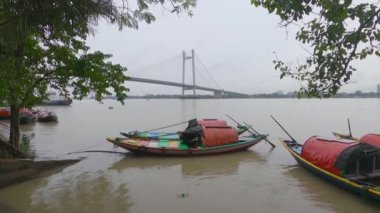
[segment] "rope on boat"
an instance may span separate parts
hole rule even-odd
[[[71,152],[67,154],[83,153],[97,152],[110,153],[126,154],[126,152],[111,151],[107,150],[86,150],[88,151],[83,151]]]
[[[105,143],[107,142],[103,142],[101,143],[100,143],[87,147],[79,149],[73,152],[78,152],[88,149],[96,147]],[[68,153],[66,154],[69,154],[74,153],[72,152]]]
[[[154,129],[146,130],[147,131],[142,131],[142,133],[146,132],[159,130],[175,126],[180,125],[186,123],[187,123],[191,120],[187,120],[187,121],[182,122],[166,126]]]
[[[81,153],[85,153],[98,152],[109,153],[126,154],[126,152],[123,152],[115,151],[115,145],[114,147],[114,151],[104,150],[85,150],[88,149],[93,148],[104,144],[105,143],[107,142],[101,142],[103,143],[99,143],[94,145],[79,149],[75,151],[64,154],[58,155],[56,158],[66,155]]]

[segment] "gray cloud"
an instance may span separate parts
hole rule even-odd
[[[274,58],[273,51],[284,61],[295,64],[307,55],[306,51],[301,47],[300,43],[294,40],[295,30],[290,28],[287,36],[285,29],[278,27],[279,19],[274,15],[268,14],[265,10],[253,7],[249,1],[213,0],[200,1],[194,11],[194,17],[189,17],[184,14],[178,15],[166,13],[160,8],[155,9],[156,22],[150,25],[141,24],[139,30],[125,29],[120,33],[116,26],[112,26],[106,23],[102,23],[96,28],[97,32],[96,36],[88,38],[88,43],[92,50],[100,50],[104,52],[113,54],[112,61],[128,67],[128,74],[133,76],[180,82],[182,78],[182,50],[190,54],[191,49],[195,49],[196,53],[219,85],[224,89],[247,93],[269,93],[281,90],[286,92],[295,90],[300,86],[299,82],[290,79],[280,80],[278,72],[274,70],[272,62]],[[376,84],[380,82],[377,69],[380,65],[378,59],[371,59],[355,63],[358,69],[366,72],[357,72],[352,80],[359,82],[344,87],[342,91],[354,91],[360,88],[364,91],[375,90]],[[130,94],[179,94],[181,90],[179,88],[128,82],[128,86],[131,90]],[[200,85],[204,83],[201,78],[197,79]],[[191,70],[189,62],[186,70]],[[191,82],[189,74],[186,81]]]

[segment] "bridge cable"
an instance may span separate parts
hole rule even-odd
[[[220,85],[217,83],[215,79],[212,75],[208,70],[207,68],[201,60],[199,56],[196,54],[195,55],[197,59],[200,63],[204,69],[208,74],[212,80],[216,85],[219,89],[221,89]]]
[[[131,71],[129,71],[133,74],[141,74],[153,71],[153,72],[157,72],[157,66],[162,65],[169,64],[169,62],[174,61],[178,61],[178,59],[181,55],[182,58],[182,55],[180,54],[176,54],[171,56],[170,57],[159,61],[155,63],[146,65],[135,69]]]
[[[195,64],[195,70],[200,72],[197,72],[197,74],[199,74],[203,80],[204,80],[206,84],[210,84],[210,83],[204,76],[200,71],[202,70],[199,70],[197,66]]]

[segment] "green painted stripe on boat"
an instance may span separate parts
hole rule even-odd
[[[188,149],[190,148],[185,144],[181,142],[180,141],[179,148],[179,149],[183,150]]]
[[[159,143],[159,147],[166,147],[166,149],[169,145],[169,141],[167,140],[160,140]]]

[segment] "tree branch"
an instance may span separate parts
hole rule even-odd
[[[346,62],[345,62],[343,71],[346,72],[347,68],[348,68],[349,64],[354,56],[356,52],[360,39],[360,34],[363,29],[367,23],[368,24],[376,15],[377,17],[380,13],[380,9],[378,9],[373,15],[368,18],[365,22],[361,24],[356,32],[356,39],[355,43],[354,48],[351,52]]]

